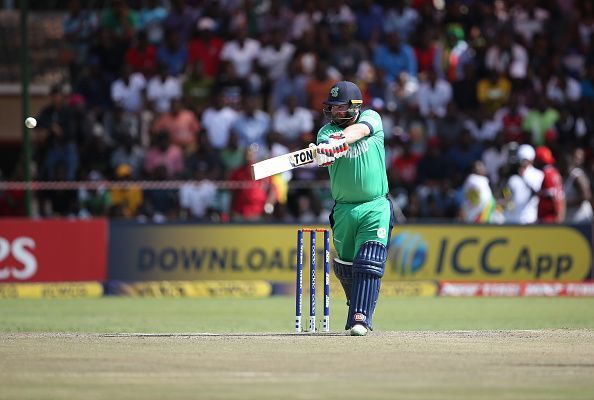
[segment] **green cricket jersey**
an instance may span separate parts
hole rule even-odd
[[[369,135],[351,144],[347,153],[344,157],[337,159],[335,163],[328,167],[330,176],[332,197],[339,203],[358,203],[367,202],[387,195],[388,189],[385,161],[384,134],[383,127],[380,115],[372,110],[364,110],[355,123],[364,123],[372,128]],[[341,127],[328,123],[319,130],[317,137],[317,143],[327,142],[331,134],[342,131]]]

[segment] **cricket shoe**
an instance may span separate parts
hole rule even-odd
[[[350,335],[353,336],[366,336],[368,332],[368,328],[365,325],[361,324],[356,324],[351,328],[350,333]]]

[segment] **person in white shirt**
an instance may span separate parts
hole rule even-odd
[[[254,63],[260,54],[261,43],[258,40],[248,37],[247,29],[244,27],[237,30],[235,39],[226,42],[222,48],[220,56],[221,60],[230,62],[234,65],[237,75],[242,78],[249,78],[249,77],[253,71]]]
[[[295,45],[289,42],[284,40],[284,32],[276,29],[271,32],[271,40],[269,44],[263,48],[259,56],[258,65],[265,72],[261,76],[263,79],[261,83],[262,101],[263,110],[269,110],[269,98],[273,89],[275,82],[286,75],[291,61],[296,50]]]
[[[314,30],[315,26],[321,22],[324,17],[324,13],[317,8],[316,0],[309,0],[304,3],[303,10],[294,16],[291,32],[291,37],[295,42],[302,38],[305,32]]]
[[[259,56],[259,64],[266,72],[267,79],[271,82],[275,81],[287,72],[288,66],[292,59],[296,49],[295,45],[287,41],[284,41],[284,32],[276,30],[272,32],[272,42],[263,48]]]
[[[447,80],[438,78],[433,70],[429,70],[427,73],[427,79],[420,84],[417,94],[417,99],[421,115],[425,117],[435,118],[433,117],[441,118],[445,117],[447,110],[447,106],[452,98],[452,86]]]
[[[485,114],[481,115],[479,114],[472,118],[467,118],[463,123],[464,128],[470,131],[471,134],[476,141],[481,142],[491,141],[495,139],[496,135],[501,131],[501,124],[496,120],[489,117],[491,116]]]
[[[507,185],[505,191],[507,200],[508,200],[505,212],[505,223],[528,224],[537,222],[538,212],[538,198],[537,194],[540,190],[544,177],[544,173],[533,166],[533,162],[535,157],[535,149],[526,143],[518,147],[517,156],[517,162],[510,156],[510,164],[514,165],[516,169],[507,181]]]
[[[217,186],[208,178],[208,164],[205,162],[198,163],[192,183],[187,183],[180,187],[179,196],[180,206],[187,212],[190,219],[203,220],[207,218],[209,213],[213,211],[216,205],[217,193]]]
[[[149,80],[147,88],[147,99],[152,103],[154,110],[158,113],[162,113],[170,111],[171,101],[173,99],[180,99],[182,96],[182,86],[179,78],[169,75],[168,74],[166,66],[161,65],[159,68],[159,73]]]
[[[146,85],[146,81],[144,75],[141,73],[132,73],[132,68],[126,65],[122,69],[120,78],[113,82],[111,86],[111,95],[112,101],[120,106],[123,110],[134,113],[141,111],[144,105],[144,92]]]
[[[498,132],[493,141],[485,150],[482,156],[482,160],[486,168],[488,179],[495,185],[500,182],[500,176],[499,174],[501,167],[508,163],[508,154],[504,149],[505,140],[503,132]]]
[[[545,9],[538,6],[538,2],[534,1],[525,1],[521,2],[513,2],[516,3],[511,9],[511,21],[515,32],[521,36],[526,44],[531,44],[535,35],[538,34],[544,33],[550,18],[550,13]]]
[[[563,71],[562,73],[552,76],[547,83],[546,92],[547,98],[560,107],[578,101],[581,96],[581,90],[580,83]]]
[[[593,219],[592,196],[590,185],[590,179],[583,169],[585,156],[583,148],[574,148],[569,167],[569,172],[564,184],[564,189],[567,207],[566,212],[566,222],[571,223],[591,223]]]
[[[207,108],[204,112],[202,116],[201,124],[205,130],[209,142],[215,150],[220,150],[227,147],[229,140],[231,127],[240,115],[233,109],[225,104],[225,96],[223,92],[219,92],[215,97],[213,106]]]
[[[452,99],[453,95],[453,90],[451,85],[446,79],[438,78],[434,70],[431,69],[427,71],[427,77],[420,84],[416,96],[420,114],[424,117],[427,125],[427,131],[429,136],[435,136],[437,133],[437,121],[444,118],[447,114],[448,106]]]
[[[294,96],[289,96],[285,101],[285,105],[275,112],[273,119],[273,131],[280,135],[284,144],[289,145],[299,143],[299,138],[302,134],[311,133],[313,132],[314,125],[312,112],[308,109],[297,106],[297,98]]]
[[[496,218],[496,202],[490,187],[485,166],[481,161],[477,161],[473,164],[472,171],[467,177],[463,186],[463,200],[460,210],[460,216],[463,221],[469,223],[481,223],[502,222],[502,218]]]
[[[271,124],[271,119],[268,113],[259,108],[258,98],[254,96],[249,96],[244,99],[243,104],[243,108],[238,117],[231,126],[231,130],[237,134],[240,146],[247,148],[249,146],[255,143],[259,145],[258,150],[259,155],[262,156],[261,151],[265,148],[268,136],[270,132]]]
[[[522,79],[526,78],[528,70],[528,64],[529,60],[528,53],[524,47],[513,41],[513,36],[509,31],[503,30],[498,33],[495,44],[488,48],[485,57],[485,64],[488,69],[495,70],[500,73],[507,74],[513,79]]]

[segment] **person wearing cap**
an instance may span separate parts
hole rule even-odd
[[[188,44],[188,64],[193,65],[198,62],[202,64],[202,70],[205,76],[215,79],[221,63],[220,55],[225,42],[216,34],[216,22],[211,18],[207,17],[203,17],[198,20],[196,28],[196,35],[192,38]]]
[[[538,193],[541,187],[544,175],[543,172],[537,169],[532,165],[535,157],[535,149],[530,145],[524,144],[517,147],[517,154],[510,156],[509,164],[513,166],[513,170],[508,180],[504,189],[504,197],[506,198],[505,223],[522,224],[531,224],[537,222],[538,210]]]
[[[115,217],[131,218],[136,216],[139,209],[143,202],[143,192],[140,186],[133,184],[128,184],[130,185],[112,187],[110,190],[111,203],[110,216]],[[117,181],[130,181],[132,179],[133,168],[128,164],[121,163],[115,169],[114,176]]]
[[[564,221],[565,217],[565,197],[563,187],[563,181],[558,169],[554,166],[555,160],[550,149],[545,146],[539,146],[535,152],[535,166],[543,171],[544,175],[542,185],[538,195],[539,199],[538,208],[538,221],[544,223],[559,223]]]
[[[338,257],[334,261],[334,271],[343,286],[349,306],[345,328],[354,336],[364,336],[372,329],[372,318],[379,295],[380,281],[384,273],[391,230],[395,221],[391,201],[387,198],[388,184],[385,163],[384,134],[381,117],[377,112],[369,109],[360,110],[363,102],[360,89],[353,82],[341,81],[332,86],[324,103],[324,114],[330,120],[318,131],[316,146],[318,166],[327,167],[330,177],[331,193],[335,203],[330,218],[334,244]]]

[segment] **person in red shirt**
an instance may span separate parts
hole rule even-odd
[[[415,57],[416,55],[418,66],[418,73],[425,72],[435,68],[436,46],[432,39],[433,32],[430,30],[424,30],[422,34],[420,34],[418,42],[414,47]]]
[[[201,63],[203,67],[203,72],[207,77],[215,78],[218,72],[221,61],[220,56],[221,51],[224,44],[223,40],[215,35],[216,23],[211,18],[205,17],[199,20],[197,24],[197,34],[188,44],[188,64],[192,65],[197,62]]]
[[[251,174],[251,166],[256,160],[257,149],[253,146],[248,146],[245,152],[245,160],[244,164],[232,172],[229,179],[230,181],[246,183],[251,183],[250,187],[234,189],[232,192],[232,202],[231,207],[232,221],[258,221],[263,216],[265,209],[267,203],[275,204],[274,197],[274,192],[271,186],[271,179],[267,178],[256,181],[253,180]]]
[[[421,155],[412,151],[412,144],[408,135],[401,135],[402,153],[395,158],[388,172],[390,180],[395,184],[408,190],[413,190],[416,182],[418,165],[421,158]]]
[[[559,172],[554,166],[555,160],[550,149],[545,146],[541,146],[536,149],[535,162],[535,166],[544,172],[544,177],[541,188],[538,194],[539,199],[538,212],[538,220],[542,223],[559,223],[563,221],[565,217],[565,201],[562,177]]]
[[[502,121],[502,127],[504,134],[505,141],[508,143],[511,142],[524,143],[524,136],[522,128],[523,117],[513,109],[510,112],[503,116]]]
[[[147,79],[153,76],[156,70],[156,53],[157,51],[156,47],[148,42],[146,31],[140,31],[137,35],[135,45],[130,47],[126,52],[125,57],[126,64],[132,67],[133,71],[143,73]]]
[[[516,96],[511,96],[506,107],[504,107],[497,112],[496,117],[498,114],[501,121],[502,129],[506,143],[513,142],[522,143],[526,142],[522,126],[524,118],[524,114],[520,107],[519,98]]]

